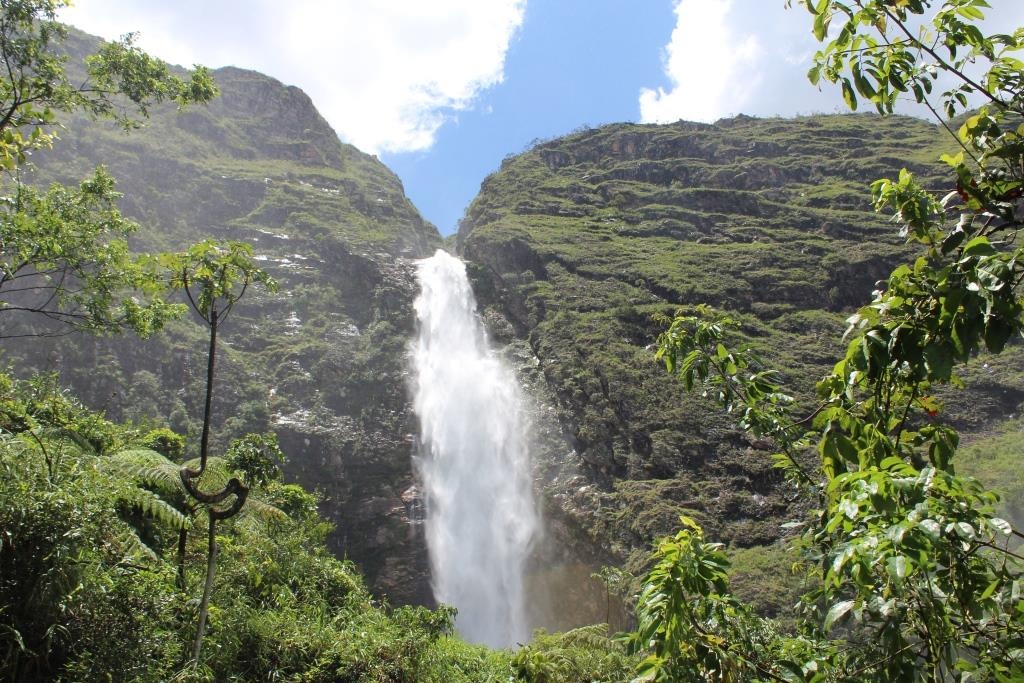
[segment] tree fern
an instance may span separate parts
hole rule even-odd
[[[610,651],[624,650],[623,646],[617,641],[608,635],[608,626],[604,624],[594,624],[584,626],[564,632],[560,637],[560,641],[567,647],[581,647],[604,651]]]
[[[288,515],[278,507],[272,504],[250,494],[240,514],[242,519],[255,521],[263,524],[275,522],[283,522],[289,519]]]
[[[100,470],[119,474],[131,480],[149,487],[167,495],[177,492],[183,493],[184,489],[180,481],[179,466],[158,452],[147,449],[132,449],[119,452],[101,460]]]
[[[218,491],[223,489],[232,478],[236,476],[226,460],[220,457],[208,457],[202,474],[195,478],[199,489],[203,491]],[[200,466],[200,459],[193,459],[183,463],[184,469],[194,470]]]
[[[104,474],[120,482],[117,495],[119,507],[139,513],[143,523],[139,525],[129,518],[124,520],[131,536],[128,542],[150,558],[157,558],[159,549],[153,547],[145,539],[150,536],[146,525],[151,524],[178,532],[179,540],[178,567],[180,583],[184,585],[184,545],[194,509],[189,503],[179,476],[179,466],[161,454],[148,449],[130,449],[97,459],[97,467]]]
[[[125,487],[121,497],[121,502],[139,511],[147,518],[153,520],[177,530],[191,528],[192,524],[188,517],[155,493],[147,489],[139,487]]]
[[[182,466],[153,450],[138,448],[121,451],[99,461],[101,470],[134,483],[140,494],[130,493],[125,496],[124,502],[131,504],[149,518],[162,522],[176,529],[191,528],[191,524],[181,524],[161,513],[154,506],[171,509],[185,520],[194,508],[184,505],[188,498],[180,474]],[[208,457],[205,472],[197,479],[202,490],[221,490],[236,474],[224,458]],[[261,523],[288,520],[287,515],[279,508],[251,493],[242,511],[245,517]],[[196,467],[200,462],[196,459],[183,463],[186,468]]]

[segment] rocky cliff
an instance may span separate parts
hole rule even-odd
[[[145,250],[179,250],[202,238],[239,239],[254,245],[258,261],[282,284],[277,295],[250,291],[222,330],[215,409],[215,448],[223,448],[231,437],[250,431],[275,430],[288,457],[287,474],[322,492],[325,512],[337,524],[330,543],[337,553],[358,563],[373,587],[398,602],[430,602],[426,557],[415,519],[417,504],[410,463],[414,427],[407,401],[405,351],[414,326],[411,304],[416,288],[410,259],[431,253],[441,240],[435,228],[423,220],[405,196],[399,179],[377,160],[340,141],[303,92],[255,72],[226,67],[213,73],[222,93],[211,105],[178,112],[171,107],[157,107],[141,129],[126,133],[109,124],[78,117],[68,120],[55,149],[37,155],[34,182],[77,182],[97,164],[106,164],[124,194],[121,211],[141,224],[133,246]],[[195,434],[201,417],[206,354],[202,330],[185,320],[152,340],[77,338],[35,341],[7,350],[6,361],[55,371],[94,407],[103,408],[111,418],[166,423],[181,433]],[[71,53],[85,53],[92,39],[73,33]]]
[[[676,528],[681,513],[699,519],[711,537],[738,548],[772,544],[799,506],[770,465],[769,445],[744,437],[709,399],[685,391],[654,359],[651,346],[665,325],[654,318],[703,302],[727,311],[741,322],[740,336],[783,373],[790,391],[810,407],[815,383],[842,351],[843,320],[908,253],[894,227],[870,207],[869,182],[908,167],[938,189],[939,130],[915,118],[850,115],[779,119],[733,118],[713,124],[613,125],[543,143],[507,161],[484,182],[457,235],[460,249],[474,269],[475,286],[494,335],[517,349],[522,375],[539,397],[539,423],[545,426],[538,450],[538,478],[545,491],[546,518],[562,537],[560,558],[569,563],[575,546],[593,562],[622,563],[641,569],[651,542]],[[974,429],[1013,412],[1024,396],[1010,373],[986,378],[954,414],[960,425]]]

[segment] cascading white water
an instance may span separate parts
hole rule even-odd
[[[420,329],[413,352],[415,380],[414,407],[419,419],[421,451],[415,462],[426,493],[426,533],[435,598],[458,609],[456,628],[465,639],[499,648],[525,641],[530,632],[525,616],[524,567],[539,522],[531,487],[530,463],[520,391],[514,374],[489,348],[462,261],[438,249],[434,256],[420,261],[417,270],[421,293],[414,303]]]

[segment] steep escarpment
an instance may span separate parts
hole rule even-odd
[[[483,185],[460,227],[459,244],[475,273],[477,292],[496,335],[532,354],[533,362],[520,364],[546,397],[540,401],[551,426],[539,450],[547,513],[580,546],[602,549],[607,559],[639,565],[651,540],[676,528],[680,513],[696,517],[713,537],[741,548],[772,543],[800,501],[790,500],[770,462],[769,446],[738,433],[711,400],[685,392],[656,362],[650,347],[665,324],[654,319],[703,302],[730,312],[742,325],[739,334],[784,374],[788,387],[805,406],[812,406],[814,384],[840,354],[844,319],[908,252],[893,227],[870,207],[869,182],[907,167],[938,189],[938,129],[920,120],[857,115],[778,119],[733,118],[713,124],[614,125],[543,143],[507,161]],[[969,407],[953,413],[962,423],[977,426],[1012,412],[1023,397],[1008,374],[989,378]]]
[[[223,449],[231,438],[250,431],[276,431],[289,458],[287,474],[322,492],[324,511],[337,527],[330,541],[336,554],[357,561],[373,588],[400,602],[430,602],[425,555],[416,523],[417,498],[410,467],[413,427],[406,394],[405,348],[413,329],[412,303],[416,288],[410,260],[432,252],[441,238],[408,201],[398,178],[374,158],[340,141],[303,92],[251,71],[227,67],[213,72],[222,95],[209,105],[178,112],[172,107],[156,107],[141,129],[127,133],[109,124],[78,116],[67,121],[56,149],[36,155],[34,182],[77,182],[99,163],[105,164],[124,194],[121,210],[141,225],[132,242],[139,250],[179,250],[205,237],[242,240],[254,245],[257,261],[281,283],[279,294],[249,291],[222,329],[214,411],[214,450]],[[150,341],[74,337],[5,346],[5,359],[25,371],[54,370],[93,407],[104,410],[109,419],[167,423],[178,432],[195,435],[201,418],[206,349],[202,331],[186,319]],[[73,33],[70,52],[85,54],[92,39]]]

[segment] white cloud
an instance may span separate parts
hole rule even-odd
[[[731,0],[678,0],[675,10],[678,19],[665,53],[665,72],[672,84],[670,90],[645,88],[641,90],[639,100],[642,121],[658,123],[671,122],[681,119],[710,122],[730,113],[738,113],[749,99],[760,78],[756,65],[762,50],[759,42],[754,35],[738,36],[730,27],[727,20],[732,4]]]
[[[255,69],[305,90],[342,138],[371,153],[425,150],[431,146],[439,128],[460,110],[471,107],[481,91],[502,81],[506,53],[523,19],[526,0],[376,0],[292,1],[285,4],[268,0],[179,0],[173,3],[159,3],[142,0],[80,0],[62,15],[63,20],[109,39],[130,31],[140,31],[140,46],[165,60],[188,65],[198,62],[214,67],[229,65]]]

